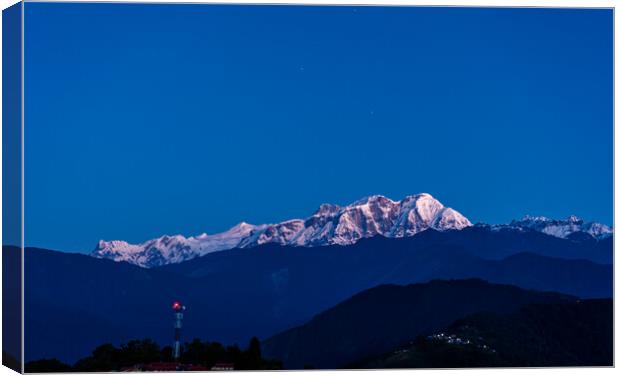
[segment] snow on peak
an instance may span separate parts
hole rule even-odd
[[[521,220],[521,221],[526,222],[547,222],[552,221],[552,220],[544,216],[531,216],[526,214]]]
[[[397,238],[413,235],[430,228],[440,231],[458,229],[471,226],[470,221],[458,212],[450,208],[445,207],[428,193],[423,193],[405,197],[398,202],[381,195],[372,195],[356,201],[346,206],[323,204],[307,219],[294,219],[275,224],[254,225],[242,222],[224,232],[211,235],[205,233],[187,238],[181,235],[164,236],[138,244],[132,244],[122,241],[100,241],[92,254],[96,257],[128,262],[144,267],[152,267],[184,261],[216,251],[234,248],[251,247],[267,243],[295,246],[318,246],[334,244],[349,245],[361,239],[378,235]]]
[[[256,226],[245,222],[240,222],[234,226],[224,233],[232,234],[245,235],[252,231],[252,230],[256,229]]]
[[[360,199],[349,205],[352,206],[358,206],[370,204],[384,204],[393,203],[395,202],[385,196],[379,195],[372,195]]]
[[[526,215],[520,220],[513,220],[509,225],[496,225],[492,226],[493,229],[498,230],[507,228],[520,230],[527,229],[536,231],[560,238],[567,238],[576,233],[585,233],[597,239],[603,239],[613,234],[612,228],[600,223],[593,222],[585,223],[584,220],[574,215],[570,215],[566,220],[556,220],[541,216],[534,216]]]
[[[341,207],[337,205],[329,204],[321,204],[319,208],[313,215],[314,216],[319,216],[330,215],[335,213],[339,211]]]
[[[430,228],[437,230],[461,229],[471,225],[469,220],[453,209],[447,208],[429,194],[424,193],[407,197],[400,201],[396,201],[381,195],[374,195],[360,199],[346,206],[342,206],[324,204],[310,217],[304,220],[296,220],[268,226],[259,231],[252,237],[242,241],[241,245],[245,247],[254,246],[266,243],[276,243],[297,246],[317,246],[334,244],[347,245],[353,244],[360,239],[380,235],[388,237],[398,237],[411,236]]]
[[[187,238],[181,235],[171,236],[167,235],[138,244],[130,244],[124,241],[106,241],[100,240],[92,255],[96,257],[128,262],[139,266],[148,268],[173,263],[177,263],[213,252],[237,247],[242,239],[246,238],[251,232],[262,227],[242,222],[227,231],[209,236],[205,233],[192,237]]]
[[[457,211],[444,205],[427,192],[408,196],[396,201],[381,195],[373,195],[357,200],[345,206],[324,203],[310,216],[304,219],[293,219],[274,224],[253,225],[245,222],[241,222],[224,232],[211,235],[205,233],[187,238],[181,235],[167,235],[134,245],[124,241],[99,241],[92,255],[96,257],[128,262],[144,267],[153,267],[187,260],[213,252],[235,248],[246,248],[268,243],[293,246],[321,246],[334,244],[351,245],[362,239],[379,235],[392,238],[408,237],[428,229],[441,231],[452,230],[459,230],[472,225],[470,221]],[[596,239],[605,239],[613,234],[612,228],[600,223],[593,222],[585,223],[582,219],[572,215],[564,220],[556,220],[541,216],[526,215],[520,220],[514,220],[509,224],[487,226],[492,230],[501,230],[505,229],[522,231],[531,230],[562,238],[573,238],[573,234],[585,233]]]
[[[201,232],[201,234],[194,237],[191,237],[196,239],[198,240],[201,240],[206,238],[207,236],[208,238],[208,234],[203,232],[202,234]]]

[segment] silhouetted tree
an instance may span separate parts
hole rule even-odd
[[[173,350],[171,346],[166,346],[162,348],[161,353],[161,360],[164,362],[172,362],[173,360]]]
[[[81,359],[74,365],[76,371],[85,372],[101,372],[117,370],[119,369],[119,356],[118,349],[111,344],[107,343],[99,346],[93,350],[91,356]]]
[[[207,360],[207,354],[206,345],[196,338],[195,337],[192,341],[183,345],[182,356],[182,362],[187,363],[200,364],[204,364]]]
[[[121,345],[119,352],[120,362],[121,367],[139,364],[157,362],[161,360],[162,354],[159,345],[150,339],[145,339],[143,340],[132,340],[125,344]]]
[[[252,337],[249,344],[248,349],[248,355],[251,357],[259,359],[261,358],[261,351],[260,342],[257,337]]]
[[[250,341],[247,350],[245,354],[245,360],[243,366],[247,369],[260,369],[262,361],[261,354],[260,341],[254,336]]]

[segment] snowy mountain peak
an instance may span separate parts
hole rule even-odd
[[[520,221],[525,222],[548,222],[552,220],[548,218],[543,216],[531,216],[526,214]],[[513,222],[517,222],[519,221],[513,220]]]
[[[152,267],[172,263],[176,263],[217,251],[235,248],[251,247],[267,243],[295,246],[320,246],[333,244],[350,245],[361,239],[379,235],[396,238],[410,236],[430,228],[441,231],[448,230],[457,230],[471,225],[470,221],[458,212],[445,206],[427,193],[406,196],[399,202],[381,195],[372,195],[356,201],[346,206],[323,204],[307,219],[294,219],[275,224],[254,225],[242,222],[224,232],[211,235],[204,233],[194,237],[187,238],[181,235],[165,236],[137,244],[132,244],[122,241],[100,241],[92,254],[96,257],[112,259],[116,261],[125,261],[145,267]]]
[[[526,215],[520,220],[513,220],[509,225],[497,225],[491,226],[496,230],[508,228],[509,229],[528,229],[544,233],[553,236],[561,238],[568,238],[573,235],[578,233],[590,235],[596,239],[603,239],[610,236],[613,232],[612,228],[600,223],[593,222],[585,223],[584,220],[574,215],[570,215],[566,220],[556,220],[541,216],[534,216]]]
[[[405,196],[400,202],[381,195],[373,195],[357,200],[346,206],[324,203],[314,213],[305,219],[293,219],[274,224],[253,225],[246,222],[241,222],[224,232],[211,235],[205,233],[187,238],[181,235],[167,235],[134,245],[124,241],[99,241],[92,255],[96,257],[128,262],[144,267],[151,267],[184,261],[216,251],[238,248],[254,247],[262,244],[271,243],[282,245],[311,247],[335,244],[344,245],[354,244],[361,239],[379,235],[393,238],[408,237],[428,229],[441,231],[452,230],[459,230],[472,225],[470,221],[457,211],[444,205],[428,193]],[[601,223],[592,222],[586,223],[579,217],[572,215],[564,220],[556,220],[541,216],[526,215],[520,220],[514,220],[509,224],[485,226],[493,230],[533,230],[557,237],[574,239],[589,236],[599,240],[612,236],[613,229]]]
[[[227,231],[224,233],[235,233],[246,234],[255,229],[256,229],[256,226],[245,222],[240,222],[231,228]]]
[[[321,204],[318,210],[314,212],[313,216],[319,216],[330,215],[336,213],[341,207],[337,205],[329,204]]]
[[[194,237],[190,237],[198,240],[204,239],[209,236],[208,235],[208,234],[203,232],[202,234],[201,232],[201,234]]]
[[[423,192],[415,195],[411,195],[404,198],[406,199],[435,199],[432,195],[428,193]]]
[[[385,196],[379,195],[371,195],[373,196],[368,196],[360,199],[356,201],[349,205],[350,206],[358,206],[370,204],[386,204],[393,203],[395,202]]]

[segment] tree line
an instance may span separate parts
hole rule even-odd
[[[81,359],[71,366],[55,358],[37,360],[26,363],[25,368],[26,372],[100,372],[119,371],[131,367],[155,363],[174,363],[172,346],[161,347],[151,339],[142,340],[132,340],[117,347],[109,343],[101,345],[94,349],[91,355]],[[261,352],[260,341],[255,337],[250,340],[247,348],[243,350],[236,345],[225,346],[217,342],[204,342],[197,338],[183,344],[179,363],[204,366],[209,369],[218,363],[227,363],[234,364],[234,370],[270,370],[282,369],[282,362],[263,358]]]

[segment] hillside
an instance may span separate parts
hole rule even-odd
[[[277,358],[284,363],[285,368],[294,369],[310,366],[316,368],[339,368],[352,361],[376,353],[381,353],[423,334],[429,334],[448,325],[454,321],[476,312],[493,312],[506,313],[514,311],[525,304],[536,303],[553,303],[575,301],[574,297],[564,295],[524,290],[513,286],[493,284],[477,279],[440,281],[405,286],[383,285],[362,292],[316,316],[306,324],[279,334],[263,342],[266,357]]]
[[[610,298],[601,300],[585,300],[571,303],[526,305],[516,312],[507,314],[489,313],[479,313],[453,323],[450,327],[427,337],[421,336],[408,345],[401,347],[383,355],[349,364],[347,368],[424,368],[485,367],[496,366],[507,367],[590,366],[613,366],[613,302]]]

